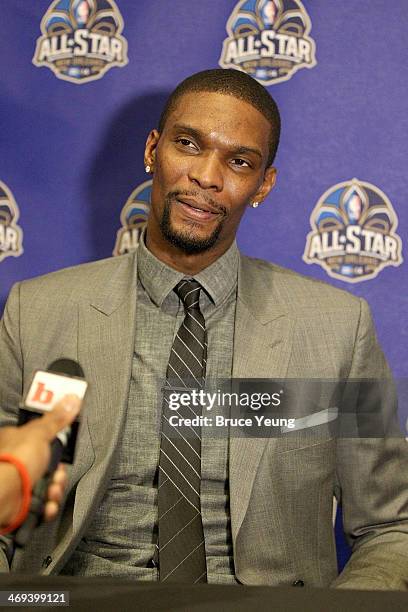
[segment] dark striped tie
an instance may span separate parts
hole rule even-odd
[[[194,583],[207,581],[205,550],[200,501],[201,461],[201,428],[172,426],[169,422],[170,417],[191,418],[201,415],[201,406],[182,406],[175,412],[169,408],[169,397],[176,390],[181,393],[193,388],[198,389],[202,388],[205,378],[206,356],[206,343],[205,320],[199,308],[199,298],[201,286],[196,280],[182,280],[174,289],[185,306],[185,318],[173,342],[167,372],[163,404],[161,441],[159,465],[158,511],[159,515],[158,524],[159,534],[158,545],[160,581]]]

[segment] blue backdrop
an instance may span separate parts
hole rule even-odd
[[[373,186],[388,198],[400,223],[394,231],[404,243],[408,222],[406,198],[407,117],[406,106],[406,35],[408,23],[406,0],[343,0],[275,0],[274,8],[265,0],[170,0],[88,0],[3,0],[0,45],[0,160],[0,227],[0,312],[13,282],[68,266],[111,255],[121,223],[120,214],[131,193],[145,181],[143,153],[147,132],[156,125],[164,100],[178,82],[193,72],[219,66],[224,40],[228,38],[227,21],[246,7],[248,23],[235,21],[237,39],[254,31],[253,53],[246,64],[237,65],[257,72],[282,109],[282,142],[276,161],[279,182],[266,202],[257,210],[248,210],[239,232],[239,245],[244,252],[322,279],[367,299],[372,308],[380,341],[395,374],[401,378],[408,373],[407,313],[406,268],[400,256],[371,279],[352,282],[331,277],[319,264],[307,264],[302,258],[310,225],[310,214],[325,191],[356,178]],[[283,36],[295,35],[314,41],[308,46],[309,63],[281,80],[275,76],[276,66],[285,72],[299,60]],[[283,60],[259,60],[262,28],[281,34]],[[71,46],[69,37],[77,30],[83,31]],[[115,37],[114,46],[106,46],[104,36]],[[21,214],[17,222],[12,200],[13,196]],[[21,227],[23,253],[17,256]],[[267,25],[268,8],[276,13]],[[267,62],[271,82],[265,82]],[[5,227],[14,227],[15,234],[7,233]],[[43,34],[49,41],[36,43]],[[80,50],[70,61],[75,46]],[[307,33],[308,18],[312,29]]]

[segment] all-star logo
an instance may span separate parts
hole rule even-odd
[[[37,66],[46,66],[51,69],[58,78],[78,84],[81,84],[101,78],[113,66],[123,67],[128,63],[127,52],[127,41],[121,34],[124,25],[122,17],[114,0],[54,0],[46,12],[41,22],[42,36],[38,37],[33,63]]]
[[[122,226],[118,231],[113,255],[121,255],[133,251],[137,248],[143,228],[145,227],[150,207],[150,197],[152,184],[152,180],[148,180],[139,185],[130,195],[121,212],[120,218]]]
[[[7,186],[0,180],[0,262],[9,256],[18,257],[23,253],[23,249],[22,245],[23,235],[22,229],[16,224],[19,217],[19,210],[13,195]]]
[[[322,266],[331,277],[354,283],[376,277],[385,266],[399,266],[403,261],[401,253],[402,249],[401,239],[396,233],[398,221],[394,208],[385,193],[373,184],[353,179],[352,180],[336,184],[325,192],[318,201],[310,217],[312,231],[308,234],[303,259],[308,264],[316,263]]]
[[[218,64],[224,68],[237,68],[249,74],[264,85],[269,85],[285,81],[291,78],[295,72],[301,68],[311,68],[316,65],[315,50],[315,41],[309,36],[311,29],[311,21],[301,1],[297,0],[239,0],[227,22],[228,37],[224,40],[222,53]]]

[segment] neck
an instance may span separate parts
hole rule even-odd
[[[155,233],[148,229],[146,233],[146,246],[150,252],[154,254],[158,259],[170,267],[187,275],[194,276],[213,263],[223,255],[232,243],[232,239],[228,245],[222,244],[216,245],[204,252],[193,254],[187,254],[179,248],[167,241],[161,234],[156,236]]]

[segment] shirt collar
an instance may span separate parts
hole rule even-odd
[[[219,258],[209,266],[197,274],[195,278],[202,286],[212,300],[217,307],[226,299],[237,284],[237,279],[239,259],[239,252],[235,239],[228,250]]]
[[[152,253],[148,249],[145,244],[145,230],[141,236],[138,249],[138,277],[149,297],[159,308],[167,296],[183,278],[190,278],[184,274],[170,267],[161,261]],[[239,259],[239,253],[235,239],[232,244],[224,254],[209,266],[194,276],[201,285],[216,306],[220,305],[228,296],[236,285]]]

